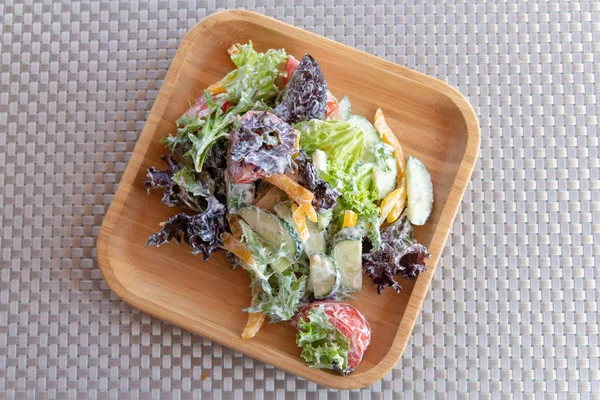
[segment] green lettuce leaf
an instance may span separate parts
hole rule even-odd
[[[310,367],[332,369],[338,371],[346,371],[348,367],[348,356],[350,349],[350,339],[344,335],[330,323],[323,306],[312,307],[308,313],[306,318],[301,317],[298,322],[298,332],[296,336],[296,342],[299,347],[302,347],[301,357],[305,360]]]
[[[328,165],[333,165],[346,172],[350,172],[358,161],[363,151],[365,140],[363,132],[356,129],[353,125],[346,121],[339,121],[333,120],[329,121],[315,120],[311,120],[306,122],[298,124],[295,127],[301,132],[300,141],[301,146],[309,156],[317,149],[324,151],[327,155]]]
[[[203,185],[201,181],[197,178],[195,173],[187,168],[183,167],[176,173],[172,176],[172,180],[185,190],[190,193],[194,196],[200,196],[205,197],[210,194],[208,188]]]
[[[246,45],[237,44],[238,53],[231,56],[233,63],[238,67],[229,73],[222,79],[221,84],[226,87],[226,92],[219,97],[223,99],[235,104],[249,106],[258,101],[269,103],[275,100],[279,90],[275,83],[275,79],[281,75],[280,68],[280,64],[286,61],[288,57],[284,49],[278,50],[270,49],[264,53],[256,52],[251,41]]]
[[[262,312],[269,317],[271,323],[289,320],[296,314],[300,300],[304,297],[306,285],[307,276],[304,275],[298,278],[292,269],[288,269],[280,274],[274,273],[270,275],[268,279],[261,279],[256,274],[252,274],[252,286],[254,290],[253,305],[243,310],[249,312]]]
[[[251,110],[266,110],[272,106],[279,90],[275,83],[275,79],[280,76],[279,65],[287,60],[287,55],[284,50],[269,50],[263,54],[254,50],[251,42],[245,45],[237,45],[239,52],[231,57],[237,68],[226,75],[221,81],[227,90],[214,98],[208,91],[204,92],[209,115],[184,113],[177,122],[177,133],[164,138],[160,141],[171,149],[172,153],[178,150],[192,158],[196,172],[200,172],[213,144],[221,138],[226,137],[237,117]],[[233,105],[223,112],[222,107],[226,101]]]
[[[295,126],[301,131],[300,141],[303,148],[310,156],[317,148],[327,153],[327,165],[325,171],[320,171],[320,178],[326,181],[341,195],[338,199],[338,203],[334,210],[334,228],[341,229],[344,210],[353,210],[358,216],[358,226],[367,233],[375,249],[380,247],[379,219],[379,208],[376,204],[378,192],[373,180],[373,163],[365,163],[360,161],[365,143],[364,133],[354,125],[346,121],[330,121],[312,120]],[[386,155],[388,149],[384,147],[375,147],[376,154]]]
[[[203,126],[205,122],[203,118],[196,114],[189,116],[186,111],[176,122],[177,132],[175,135],[169,135],[161,139],[160,142],[169,148],[173,155],[178,149],[183,149],[184,154],[191,146],[189,139],[189,134],[195,134]]]

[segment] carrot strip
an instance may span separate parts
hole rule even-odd
[[[246,269],[250,268],[256,264],[256,262],[247,246],[238,239],[231,234],[227,232],[222,234],[222,239],[224,243],[224,249],[231,252],[237,256],[244,261]]]
[[[282,174],[274,174],[269,177],[266,177],[263,179],[282,190],[293,200],[300,205],[306,204],[310,204],[314,198],[314,194],[294,181],[286,175]]]

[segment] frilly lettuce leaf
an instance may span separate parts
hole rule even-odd
[[[332,209],[335,205],[340,194],[333,189],[330,184],[323,179],[319,178],[315,167],[313,161],[309,158],[304,150],[300,149],[294,161],[297,167],[298,173],[298,183],[315,194],[311,204],[317,212],[326,211]]]
[[[235,104],[239,104],[248,107],[259,100],[268,103],[274,101],[279,91],[275,83],[275,79],[280,75],[279,65],[286,61],[288,57],[284,49],[278,50],[270,49],[264,53],[256,52],[251,41],[247,45],[236,44],[238,52],[230,57],[237,68],[229,73],[222,79],[221,83],[227,90],[220,98]]]
[[[338,221],[338,228],[340,228],[344,210],[353,210],[358,216],[358,224],[369,236],[374,248],[378,249],[380,244],[379,225],[379,209],[375,203],[378,193],[372,179],[372,172],[373,164],[359,162],[365,145],[364,133],[354,125],[346,121],[329,120],[331,121],[312,120],[295,126],[301,131],[300,141],[303,148],[310,156],[318,148],[327,154],[327,169],[320,172],[320,177],[330,184],[336,192],[342,194],[337,200],[338,204],[334,209],[334,216]]]
[[[279,100],[280,102],[273,112],[286,122],[291,123],[296,123],[313,119],[321,120],[325,118],[328,95],[327,83],[320,67],[313,57],[306,53],[295,70]]]
[[[160,142],[169,148],[172,154],[179,152],[182,154],[189,150],[191,144],[188,135],[196,133],[204,124],[205,122],[202,116],[195,114],[190,115],[186,112],[176,121],[177,129],[177,133],[174,135],[169,135],[161,139]]]
[[[305,293],[306,283],[307,276],[304,275],[298,278],[292,269],[288,269],[280,274],[274,273],[267,279],[263,279],[252,273],[253,305],[243,310],[249,312],[263,312],[269,317],[271,323],[289,320],[297,313],[299,304]]]
[[[406,215],[402,215],[398,220],[384,229],[381,233],[382,243],[379,249],[363,255],[363,269],[366,274],[372,278],[377,287],[378,293],[381,294],[384,288],[388,286],[399,293],[402,288],[395,278],[398,275],[406,279],[415,279],[426,270],[425,262],[430,255],[426,247],[417,242],[415,238],[412,225]]]
[[[176,173],[172,176],[172,180],[182,188],[194,196],[201,196],[205,197],[209,195],[209,191],[207,187],[197,178],[195,173],[187,168],[188,167],[183,167]]]
[[[324,151],[327,155],[328,165],[333,165],[346,172],[350,172],[358,161],[363,151],[365,140],[363,132],[355,127],[347,121],[325,121],[313,119],[309,121],[294,125],[301,132],[300,141],[301,147],[306,151],[309,156],[317,149]]]
[[[301,356],[311,368],[324,368],[339,371],[346,371],[348,367],[348,355],[350,351],[350,339],[344,335],[330,323],[323,306],[312,307],[308,313],[306,318],[300,317],[298,324],[299,331],[296,336],[296,344],[302,348]]]
[[[207,91],[204,92],[206,106],[200,114],[187,111],[177,120],[177,133],[162,139],[161,142],[169,147],[173,153],[177,152],[184,153],[193,159],[196,172],[200,172],[212,145],[221,138],[226,137],[237,117],[252,109],[265,110],[272,106],[279,91],[274,82],[280,74],[278,66],[288,58],[284,50],[269,50],[263,54],[254,50],[251,42],[244,45],[236,45],[239,52],[231,56],[232,60],[237,68],[229,73],[221,80],[221,84],[226,87],[226,92],[214,96]],[[231,106],[223,111],[224,102],[229,102]]]
[[[162,203],[170,207],[184,206],[196,212],[202,212],[205,208],[206,202],[203,197],[207,197],[210,193],[209,189],[203,190],[197,188],[196,192],[202,191],[201,197],[187,190],[179,185],[175,178],[186,167],[182,167],[179,162],[169,155],[164,155],[160,158],[167,164],[167,170],[159,170],[154,167],[149,168],[144,180],[144,184],[148,191],[155,190],[161,190],[163,193]],[[202,186],[203,182],[195,182],[193,183]],[[187,181],[191,184],[191,180]]]
[[[210,254],[218,248],[223,246],[223,242],[220,236],[229,228],[225,217],[226,209],[214,196],[207,197],[207,205],[204,211],[193,216],[183,213],[176,214],[169,218],[163,225],[161,230],[152,235],[147,241],[146,245],[154,245],[158,247],[174,239],[180,243],[182,236],[185,242],[192,247],[193,254],[202,254],[205,261],[210,257]]]

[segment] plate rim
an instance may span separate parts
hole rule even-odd
[[[103,220],[96,242],[98,266],[105,281],[111,290],[121,299],[132,306],[158,318],[210,339],[291,373],[327,387],[338,389],[358,389],[369,385],[383,378],[399,361],[411,335],[438,262],[456,216],[479,155],[481,137],[479,124],[474,110],[464,96],[446,82],[316,34],[252,11],[242,10],[226,10],[209,15],[194,25],[183,38],[172,60],[162,85],[122,176],[117,190]],[[173,317],[172,311],[165,309],[159,304],[137,296],[117,279],[110,261],[110,245],[111,233],[127,199],[133,187],[132,182],[151,143],[150,128],[158,123],[163,112],[158,111],[164,107],[170,97],[190,48],[197,36],[217,23],[235,19],[257,23],[263,22],[308,34],[339,48],[349,50],[408,79],[427,86],[449,99],[457,108],[465,123],[467,135],[465,149],[440,217],[432,236],[429,250],[432,256],[427,263],[430,273],[421,275],[416,282],[389,349],[381,361],[368,370],[353,374],[348,377],[337,376],[322,370],[312,369],[313,373],[299,373],[276,363],[274,359],[264,356],[267,349],[257,346],[258,351],[240,348],[236,343],[224,343],[215,335],[183,319]],[[205,325],[208,330],[213,328]]]

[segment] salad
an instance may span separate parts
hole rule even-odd
[[[167,147],[162,169],[151,167],[143,182],[148,191],[160,190],[165,205],[182,209],[161,224],[161,229],[148,239],[147,245],[160,246],[172,240],[183,241],[206,261],[215,250],[224,249],[232,265],[247,270],[251,279],[250,292],[253,299],[246,309],[249,321],[241,334],[244,339],[255,337],[266,319],[271,323],[289,321],[297,330],[296,342],[302,349],[300,355],[311,367],[332,369],[346,376],[358,366],[371,340],[370,325],[361,312],[345,302],[363,288],[363,276],[372,281],[380,295],[387,286],[399,293],[402,287],[397,279],[414,279],[423,272],[429,252],[414,239],[413,225],[423,225],[431,213],[433,202],[432,182],[424,165],[414,157],[407,158],[379,108],[372,120],[352,113],[350,100],[344,96],[340,102],[329,90],[325,78],[316,60],[307,53],[300,61],[282,49],[259,52],[249,43],[232,45],[228,51],[235,68],[203,93],[176,122],[177,131],[160,141]]]

